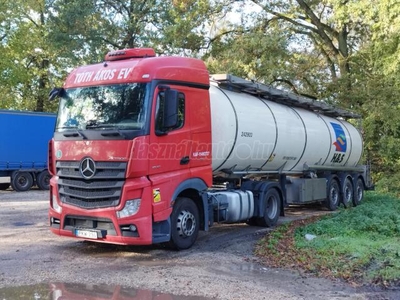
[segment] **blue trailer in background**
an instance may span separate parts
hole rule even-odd
[[[30,189],[33,185],[37,185],[41,189],[49,189],[49,184],[50,176],[47,169],[48,151],[48,143],[53,135],[56,118],[56,114],[22,111],[0,110],[0,177],[10,177],[10,183],[0,183],[0,190],[4,190],[8,188],[10,184],[15,191],[25,191]]]

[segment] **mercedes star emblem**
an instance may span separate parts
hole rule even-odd
[[[82,160],[80,164],[79,170],[81,174],[85,179],[89,179],[93,177],[96,171],[96,168],[94,160],[91,158],[87,157],[83,159]]]

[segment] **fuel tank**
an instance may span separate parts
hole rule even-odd
[[[212,126],[212,165],[214,173],[227,170],[234,171],[280,171],[290,173],[301,173],[306,165],[318,165],[337,169],[341,167],[356,167],[361,157],[363,148],[361,134],[352,124],[340,118],[334,118],[301,108],[293,107],[275,102],[249,94],[223,89],[212,83],[210,87]]]

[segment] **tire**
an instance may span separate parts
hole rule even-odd
[[[275,226],[278,220],[280,214],[281,204],[281,199],[279,194],[277,190],[273,188],[268,190],[265,196],[264,201],[264,216],[257,219],[257,222],[259,226],[266,227],[270,227]]]
[[[354,206],[355,206],[359,205],[362,201],[364,196],[364,192],[365,188],[364,189],[364,184],[361,178],[358,178],[355,185],[353,201]]]
[[[7,190],[9,188],[10,184],[11,183],[0,183],[0,190]]]
[[[344,207],[347,208],[353,206],[354,191],[353,184],[350,179],[349,177],[346,177],[342,185],[342,202]]]
[[[327,192],[327,200],[325,201],[325,205],[329,210],[334,211],[335,211],[340,203],[340,190],[338,182],[336,179],[331,179],[329,183],[328,189]]]
[[[11,185],[14,190],[20,192],[29,190],[32,187],[33,183],[33,176],[28,172],[15,172],[11,177]]]
[[[199,213],[198,209],[196,205],[191,199],[187,198],[177,198],[176,202],[174,206],[173,211],[171,215],[171,239],[169,243],[170,247],[177,250],[181,250],[190,248],[195,242],[197,238],[199,230],[200,224]]]
[[[42,190],[49,190],[50,186],[50,182],[51,176],[47,170],[44,170],[37,175],[36,179],[36,183],[38,187]]]

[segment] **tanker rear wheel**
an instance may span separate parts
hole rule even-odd
[[[340,189],[338,181],[335,179],[331,179],[329,182],[329,184],[327,192],[327,200],[325,201],[325,205],[328,209],[332,211],[336,210],[340,203]]]
[[[264,216],[257,219],[257,222],[259,226],[266,227],[270,227],[275,226],[278,220],[280,213],[281,205],[281,201],[280,196],[277,190],[273,188],[268,190],[265,196],[264,201]]]
[[[28,172],[14,172],[11,177],[11,185],[14,190],[20,192],[29,190],[32,186],[33,184],[33,176]]]
[[[200,222],[199,213],[198,209],[195,203],[191,199],[182,197],[177,199],[172,212],[171,217],[171,238],[169,243],[170,247],[177,250],[181,250],[190,248],[195,242],[197,238],[200,226]]]
[[[353,184],[348,176],[347,176],[342,185],[342,196],[343,194],[342,200],[343,206],[346,208],[353,206],[353,202],[354,193]]]
[[[358,205],[362,202],[364,195],[364,184],[361,178],[358,178],[356,182],[354,193],[353,203],[355,207],[356,206]]]

